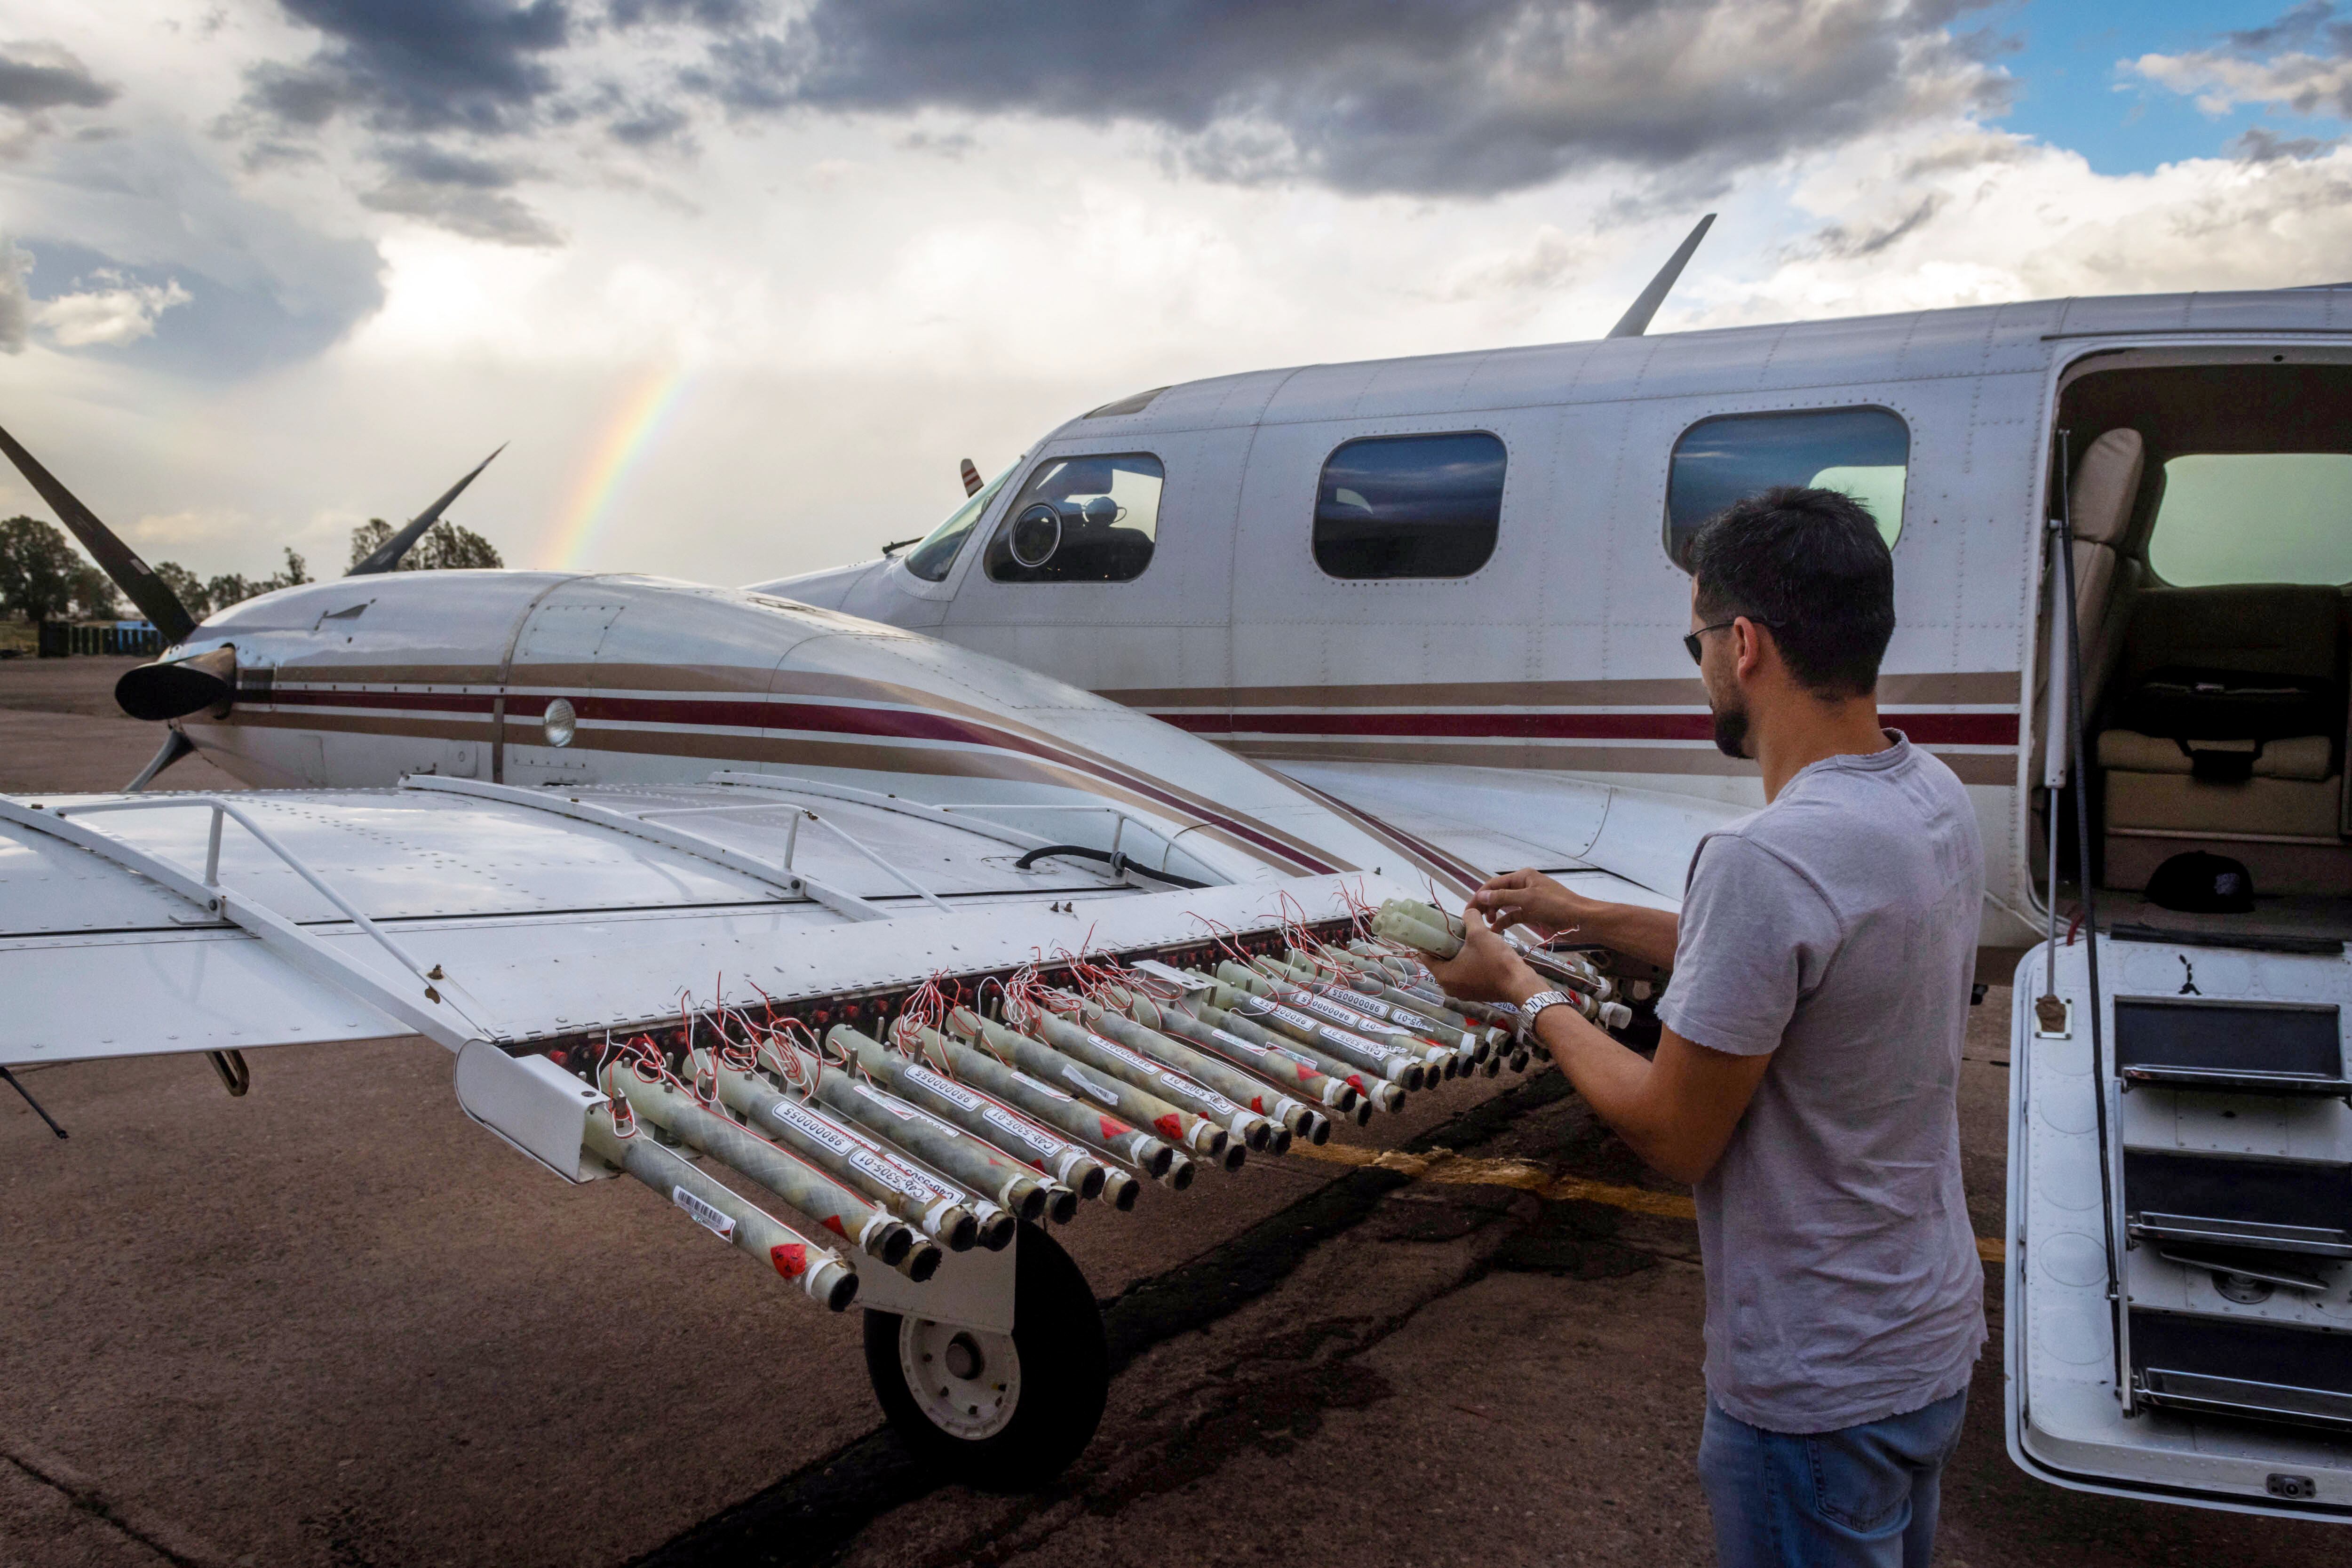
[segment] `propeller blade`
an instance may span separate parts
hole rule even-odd
[[[1711,213],[1703,217],[1606,336],[1610,338],[1636,337],[1643,335],[1652,320],[1717,216]]]
[[[504,450],[504,443],[457,482],[423,512],[401,528],[381,547],[348,572],[347,576],[382,574],[393,571],[425,531],[440,520],[443,510]]]
[[[194,629],[196,623],[168,585],[76,497],[60,483],[6,431],[0,428],[0,448],[111,581],[158,630],[166,647],[184,641]]]
[[[975,494],[982,488],[983,480],[978,469],[971,458],[965,458],[961,462],[961,477],[968,497]]]
[[[175,729],[167,731],[167,738],[153,759],[125,787],[124,793],[140,793],[158,775],[179,761],[194,752],[197,747],[182,732]]]
[[[151,721],[169,721],[208,710],[225,715],[235,696],[236,658],[234,647],[226,645],[193,658],[140,665],[122,674],[114,691],[118,705],[131,718]]]

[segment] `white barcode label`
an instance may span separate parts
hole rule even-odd
[[[1031,1076],[1015,1071],[1012,1075],[1016,1081],[1052,1099],[1067,1103],[1075,1103],[1073,1097]]]
[[[1212,1028],[1210,1032],[1213,1038],[1231,1048],[1244,1053],[1253,1058],[1261,1058],[1269,1053],[1269,1047],[1259,1046],[1244,1040],[1223,1030]]]
[[[855,1086],[856,1092],[887,1110],[900,1121],[920,1123],[950,1139],[961,1137],[960,1130],[904,1101],[863,1084]]]
[[[981,1097],[927,1068],[919,1066],[910,1066],[906,1072],[906,1077],[931,1092],[968,1111],[979,1111],[982,1103]]]
[[[902,1121],[911,1121],[917,1113],[911,1109],[864,1084],[853,1085],[855,1092]]]
[[[1362,1029],[1374,1026],[1373,1021],[1365,1016],[1328,998],[1303,992],[1295,991],[1286,994],[1285,1000],[1312,1011],[1333,1022],[1353,1029]]]
[[[791,1128],[815,1142],[839,1155],[846,1157],[858,1150],[859,1144],[836,1128],[799,1106],[785,1100],[777,1100],[768,1109],[772,1119],[781,1125]]]
[[[723,1239],[731,1240],[735,1230],[735,1219],[682,1186],[673,1186],[673,1203],[685,1212],[697,1223]]]
[[[1088,1037],[1099,1047],[1151,1078],[1171,1092],[1200,1105],[1209,1107],[1222,1116],[1229,1116],[1242,1109],[1220,1095],[1165,1068],[1160,1064],[1098,1036]]]
[[[984,1120],[1042,1154],[1051,1156],[1066,1147],[1064,1141],[1053,1137],[1022,1121],[998,1107],[986,1105],[980,1113]]]
[[[847,1157],[852,1168],[865,1173],[890,1190],[926,1199],[935,1196],[925,1185],[919,1185],[911,1180],[894,1164],[866,1150],[856,1148]]]
[[[1062,1076],[1079,1089],[1082,1092],[1106,1105],[1117,1107],[1119,1098],[1115,1091],[1093,1081],[1073,1066],[1062,1068]]]

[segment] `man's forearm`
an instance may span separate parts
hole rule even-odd
[[[1565,1005],[1547,1008],[1536,1019],[1535,1031],[1568,1080],[1599,1117],[1646,1162],[1662,1170],[1657,1145],[1660,1130],[1653,1126],[1644,1092],[1653,1064]]]
[[[1664,969],[1672,967],[1678,942],[1679,916],[1674,911],[1622,903],[1599,903],[1578,922],[1574,938],[1580,944],[1590,943],[1605,947]]]

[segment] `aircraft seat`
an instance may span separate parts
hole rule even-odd
[[[2267,841],[2336,847],[2345,814],[2340,745],[2345,731],[2340,595],[2335,588],[2285,584],[2147,590],[2133,605],[2095,759],[2104,771],[2105,826],[2111,885],[2136,886],[2162,857],[2188,847]],[[2316,878],[2315,886],[2256,884],[2266,891],[2336,891],[2343,875],[2334,855],[2278,859]]]
[[[2120,652],[2130,604],[2146,572],[2140,562],[2122,552],[2144,473],[2144,441],[2137,430],[2124,426],[2105,432],[2090,444],[2076,468],[2068,497],[2073,531],[2077,626],[2083,652],[2083,690],[2086,710],[2095,711]]]

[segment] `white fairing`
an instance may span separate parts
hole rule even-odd
[[[2252,1288],[2163,1256],[2180,1247],[2145,1232],[2150,1218],[2180,1203],[2151,1189],[2148,1159],[2191,1162],[2256,1181],[2308,1176],[2339,1182],[2352,1160],[2352,1109],[2340,1098],[2199,1092],[2148,1084],[2123,1087],[2115,1022],[2117,1001],[2179,1005],[2187,984],[2204,1005],[2237,1002],[2330,1009],[2326,1026],[2341,1034],[2334,1009],[2352,1005],[2352,966],[2342,953],[2291,954],[2100,939],[2104,1074],[2094,1074],[2087,1001],[2087,942],[2059,949],[2054,990],[2073,1012],[2063,1037],[2041,1036],[2032,1005],[2044,988],[2046,949],[2034,949],[2015,973],[2006,1339],[2009,1447],[2021,1467],[2063,1486],[2251,1510],[2352,1519],[2352,1399],[2340,1377],[2352,1324],[2352,1259],[2326,1254],[2328,1237],[2302,1238],[2322,1252],[2262,1249],[2239,1255],[2309,1276],[2318,1289]],[[2321,1389],[2317,1408],[2336,1412],[2333,1425],[2252,1420],[2148,1403],[2148,1384],[2180,1384],[2186,1372],[2192,1393],[2277,1400],[2281,1384]],[[2122,1279],[2125,1382],[2137,1409],[2127,1415],[2118,1383],[2116,1319],[2108,1296],[2110,1247]],[[2307,1227],[2352,1241],[2352,1211],[2324,1206],[2294,1215]],[[2099,1098],[2105,1099],[2109,1198],[2102,1197]]]

